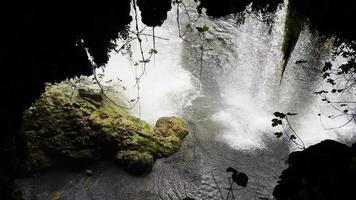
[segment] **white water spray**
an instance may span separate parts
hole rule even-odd
[[[281,51],[283,39],[286,4],[277,11],[273,28],[269,32],[269,26],[256,19],[256,16],[248,15],[243,25],[237,25],[233,18],[215,19],[217,20],[203,19],[201,23],[207,23],[214,38],[223,38],[226,44],[217,48],[223,49],[221,55],[217,54],[218,61],[212,65],[206,64],[203,69],[205,74],[217,83],[221,105],[211,117],[214,123],[219,127],[217,135],[222,141],[226,142],[236,149],[247,149],[264,148],[263,136],[274,137],[273,132],[280,131],[271,127],[271,120],[275,111],[299,113],[290,122],[307,146],[328,138],[333,139],[341,138],[350,139],[354,133],[353,126],[348,126],[335,130],[325,130],[317,114],[326,109],[318,97],[312,94],[317,89],[325,86],[321,80],[314,80],[316,76],[311,75],[312,71],[320,69],[323,63],[322,59],[326,59],[328,53],[313,50],[320,46],[308,31],[303,31],[289,62],[282,84],[279,85],[282,55]],[[196,74],[197,66],[183,66],[186,62],[182,60],[183,51],[187,51],[183,41],[178,36],[175,12],[171,11],[162,27],[155,28],[156,36],[169,39],[168,40],[156,38],[156,47],[159,53],[146,66],[146,71],[140,82],[140,104],[132,110],[134,114],[151,123],[155,122],[159,117],[173,115],[184,115],[184,109],[196,96],[212,94],[216,91],[206,91],[202,95],[199,90],[193,82],[199,79],[191,74]],[[138,42],[132,43],[132,62],[125,56],[113,53],[105,73],[107,78],[119,77],[128,89],[122,95],[128,100],[136,97],[136,76],[134,63],[140,59]],[[152,46],[150,36],[143,37],[143,49],[147,53]],[[299,59],[307,59],[310,65],[302,67],[294,63]],[[324,122],[334,127],[344,119]],[[196,54],[188,52],[189,58],[198,60],[199,58],[190,58]],[[208,88],[210,81],[205,80],[206,84],[202,86]],[[217,62],[222,68],[215,67]],[[327,48],[325,52],[331,52]]]

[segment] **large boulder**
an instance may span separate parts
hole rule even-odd
[[[128,111],[117,106],[94,89],[82,88],[78,90],[76,95],[71,95],[70,87],[62,84],[56,85],[48,86],[45,93],[24,113],[23,118],[24,122],[23,127],[23,132],[27,147],[27,156],[25,164],[26,170],[28,173],[38,172],[51,167],[58,166],[72,167],[83,166],[90,162],[101,159],[104,155],[116,160],[128,170],[137,174],[150,172],[157,158],[169,156],[178,150],[181,144],[182,139],[188,134],[188,129],[182,119],[178,117],[171,117],[159,119],[154,129],[146,122],[130,115]]]
[[[274,197],[278,200],[328,200],[355,199],[355,195],[354,191],[356,187],[356,143],[353,147],[349,147],[341,143],[331,140],[325,140],[302,151],[293,152],[289,156],[288,161],[289,167],[283,171],[279,181],[273,192]]]

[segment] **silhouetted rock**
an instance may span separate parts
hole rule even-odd
[[[351,199],[355,198],[354,190],[356,187],[356,152],[352,148],[338,142],[331,140],[325,140],[302,151],[294,152],[289,155],[288,161],[289,167],[283,171],[277,186],[275,188],[273,194],[277,200],[287,200],[291,199],[296,200],[330,200]]]

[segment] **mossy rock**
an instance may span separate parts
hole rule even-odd
[[[177,117],[163,117],[159,119],[158,119],[155,126],[154,131],[156,134],[161,135],[165,137],[176,136],[180,139],[182,140],[189,132],[189,131],[185,123],[181,118]]]
[[[149,172],[157,158],[165,157],[171,155],[179,149],[182,140],[188,133],[188,129],[182,119],[178,117],[167,117],[159,119],[154,128],[144,121],[133,116],[127,111],[115,105],[98,91],[93,89],[85,88],[80,88],[77,95],[71,96],[70,87],[64,84],[47,86],[45,93],[23,114],[23,132],[27,145],[26,170],[31,173],[38,172],[51,167],[60,166],[72,167],[85,165],[90,162],[98,160],[105,156],[113,157],[127,169],[136,173],[143,172]]]
[[[142,152],[134,150],[128,150],[126,151],[121,151],[116,154],[116,157],[119,163],[119,164],[123,165],[125,169],[132,173],[139,175],[141,174],[148,173],[151,171],[155,161],[154,157],[149,152],[145,151]]]

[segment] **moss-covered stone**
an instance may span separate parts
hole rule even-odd
[[[72,97],[68,88],[65,84],[48,86],[45,93],[28,110],[24,112],[23,119],[23,133],[25,137],[27,145],[26,171],[31,172],[37,172],[55,166],[65,165],[66,166],[82,166],[89,162],[97,160],[106,155],[113,157],[115,159],[127,169],[135,173],[146,172],[150,171],[156,159],[171,155],[179,149],[182,140],[188,133],[188,129],[182,119],[178,117],[167,117],[159,119],[154,128],[144,121],[130,115],[128,111],[116,106],[94,89],[80,88],[77,95]]]
[[[145,151],[142,152],[134,150],[127,150],[125,151],[121,151],[116,154],[116,157],[120,164],[124,166],[127,170],[135,174],[138,174],[147,173],[151,171],[155,161],[154,157],[149,152]]]
[[[188,128],[186,127],[185,123],[181,118],[177,117],[163,117],[158,120],[157,120],[154,131],[156,134],[161,135],[165,137],[176,136],[180,139],[183,139],[189,132]]]
[[[62,192],[53,192],[50,197],[50,200],[60,200],[61,196],[62,196]]]

